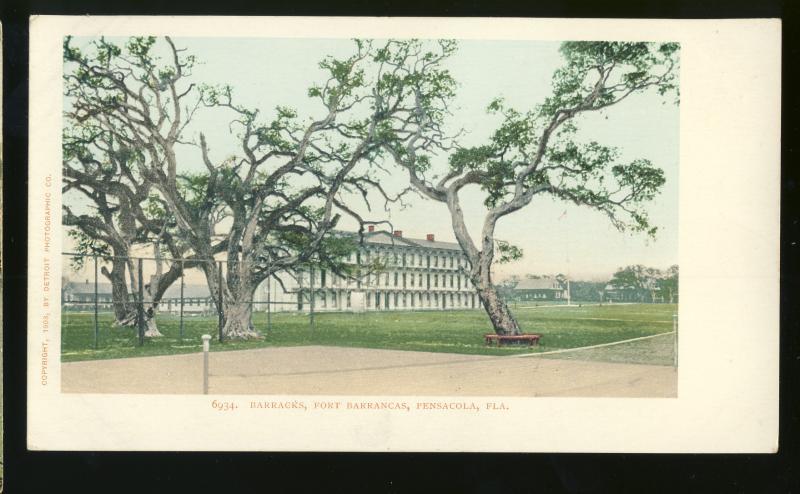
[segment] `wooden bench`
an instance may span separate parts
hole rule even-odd
[[[542,335],[536,334],[508,335],[486,334],[485,337],[485,344],[491,346],[495,341],[498,347],[506,343],[511,344],[517,344],[526,343],[530,346],[537,345]]]

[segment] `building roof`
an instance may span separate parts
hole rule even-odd
[[[551,278],[527,279],[528,278],[522,280],[515,286],[515,290],[562,290],[566,289],[555,279]]]
[[[461,252],[461,248],[458,243],[452,242],[446,242],[434,240],[432,241],[425,239],[406,237],[402,237],[394,236],[391,232],[383,231],[376,231],[374,232],[368,232],[364,234],[364,241],[369,244],[398,245],[408,247],[417,247],[429,249],[440,249]]]

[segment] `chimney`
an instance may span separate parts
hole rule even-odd
[[[429,241],[433,242],[435,239],[435,238],[434,234],[430,233],[426,236],[427,241]]]
[[[374,232],[375,230],[375,226],[373,225],[368,225],[368,232]]]
[[[396,237],[402,237],[402,233],[404,233],[400,230],[394,230],[393,235]]]

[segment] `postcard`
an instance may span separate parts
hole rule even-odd
[[[665,20],[270,17],[37,17],[31,19],[29,216],[28,447],[33,450],[596,452],[775,452],[778,447],[779,236],[781,27],[779,20]]]

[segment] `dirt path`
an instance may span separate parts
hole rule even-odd
[[[319,346],[304,346],[211,353],[210,358],[210,394],[307,394],[489,396],[672,397],[677,393],[677,373],[672,367],[532,358],[516,358]],[[181,355],[62,363],[62,391],[80,393],[145,393],[189,394],[202,392],[202,354]]]

